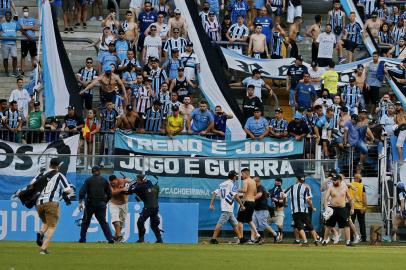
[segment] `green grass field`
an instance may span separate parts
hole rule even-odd
[[[174,269],[178,270],[185,269],[191,270],[202,269],[317,269],[331,270],[336,269],[354,269],[358,270],[369,269],[403,269],[406,252],[406,246],[382,246],[378,247],[362,246],[347,248],[343,246],[313,247],[304,247],[289,245],[246,245],[242,246],[226,244],[210,245],[136,244],[123,244],[111,245],[98,243],[90,244],[62,243],[51,243],[49,250],[51,254],[47,255],[39,255],[38,247],[32,242],[15,242],[1,241],[0,246],[0,269],[13,270],[28,269],[32,270],[39,269],[43,270],[48,269],[56,270],[61,269],[110,269]]]

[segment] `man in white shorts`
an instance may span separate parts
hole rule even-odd
[[[128,188],[129,179],[126,178],[122,179],[117,178],[114,174],[109,177],[109,181],[112,191],[112,197],[109,203],[109,208],[111,217],[111,221],[115,229],[114,242],[123,242],[124,240],[123,235],[122,237],[121,232],[125,224],[126,219],[128,211],[128,195],[126,195]]]
[[[242,236],[237,228],[237,221],[234,215],[234,199],[236,199],[239,205],[242,206],[242,203],[238,196],[238,187],[235,182],[238,174],[233,170],[228,173],[228,179],[220,184],[218,188],[213,192],[210,204],[210,210],[214,210],[214,201],[217,195],[219,195],[221,200],[221,215],[218,220],[217,224],[213,233],[212,239],[210,240],[210,244],[218,244],[217,238],[220,232],[223,225],[229,222],[232,227],[238,238],[241,238]]]
[[[287,18],[287,22],[289,23],[293,23],[295,17],[302,17],[302,5],[301,0],[288,0]]]

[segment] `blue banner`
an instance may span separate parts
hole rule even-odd
[[[198,243],[198,203],[161,203],[160,208],[161,228],[164,232],[162,235],[164,243]],[[27,209],[18,202],[2,200],[0,203],[0,240],[32,241],[36,239],[36,231],[39,231],[41,223],[39,218],[35,209]],[[68,206],[61,204],[60,218],[56,232],[52,241],[71,242],[79,241],[80,227],[76,225],[75,221],[82,218],[83,213],[78,210],[77,203],[75,202]],[[136,223],[143,206],[141,203],[130,202],[128,206],[128,213],[125,226],[122,232],[126,242],[133,242],[138,240],[138,231]],[[87,234],[87,242],[106,241],[97,221],[94,216]],[[149,220],[145,223],[146,229],[145,241],[153,242],[156,240],[149,226]],[[111,226],[112,232],[114,229],[109,220],[109,213],[108,216],[108,222]],[[187,222],[185,222],[185,216],[187,216]]]
[[[115,132],[115,148],[123,149],[140,154],[157,155],[162,155],[193,156],[245,158],[279,158],[303,154],[303,149],[304,145],[303,141],[297,141],[293,138],[279,139],[267,138],[260,140],[222,141],[214,140],[195,135],[180,135],[172,138],[158,135],[142,134],[128,134],[121,132]]]

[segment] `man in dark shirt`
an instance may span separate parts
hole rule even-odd
[[[69,106],[67,107],[68,111],[68,114],[64,116],[64,121],[62,127],[62,131],[65,131],[68,137],[78,134],[79,134],[84,125],[84,121],[82,117],[76,114],[74,106]]]
[[[92,169],[93,176],[89,177],[85,182],[82,187],[79,194],[79,209],[81,212],[84,208],[84,213],[82,222],[81,227],[80,238],[79,243],[86,243],[86,234],[90,224],[93,214],[95,215],[99,223],[108,242],[109,243],[114,243],[111,231],[109,226],[106,220],[106,206],[112,195],[112,191],[108,181],[100,175],[100,167],[95,165]]]
[[[303,116],[301,113],[297,112],[296,112],[294,116],[294,120],[291,121],[288,126],[288,131],[289,135],[295,137],[296,140],[299,141],[303,140],[309,132],[309,129],[305,122],[303,120]]]
[[[299,81],[303,79],[305,73],[309,73],[307,67],[303,65],[303,57],[300,55],[296,57],[295,64],[289,66],[287,73],[288,78],[287,81],[287,89],[289,92],[289,104],[292,108],[292,111],[294,114],[295,110],[295,102],[296,86],[298,85]]]
[[[243,100],[242,108],[243,112],[244,120],[242,124],[245,125],[246,120],[250,117],[254,115],[254,109],[256,108],[260,108],[263,116],[263,104],[260,99],[256,96],[254,94],[255,85],[248,85],[247,88],[247,95]]]
[[[139,240],[137,240],[137,243],[143,243],[146,230],[144,225],[147,220],[150,219],[150,226],[155,235],[156,239],[156,243],[163,243],[161,235],[161,231],[159,227],[160,222],[159,213],[158,194],[159,196],[159,186],[146,179],[145,175],[137,175],[137,180],[134,185],[130,185],[128,193],[131,194],[136,194],[139,199],[144,203],[144,207],[139,217],[137,222],[137,226],[139,234]]]
[[[215,106],[214,123],[214,127],[212,131],[215,135],[212,136],[212,139],[220,140],[224,140],[225,139],[226,127],[226,123],[228,119],[232,119],[234,115],[230,114],[224,113],[220,105]]]
[[[255,210],[253,216],[253,221],[258,231],[263,230],[263,231],[267,231],[272,234],[274,239],[275,244],[278,240],[278,235],[272,228],[268,223],[269,218],[268,203],[268,199],[269,195],[266,190],[264,186],[261,185],[261,181],[259,177],[257,175],[254,179],[256,183],[257,189],[257,193],[255,196]],[[255,238],[255,234],[254,236],[251,236],[251,238]]]

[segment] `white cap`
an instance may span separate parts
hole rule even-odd
[[[178,8],[177,7],[174,11],[174,13],[181,13],[180,9]]]

